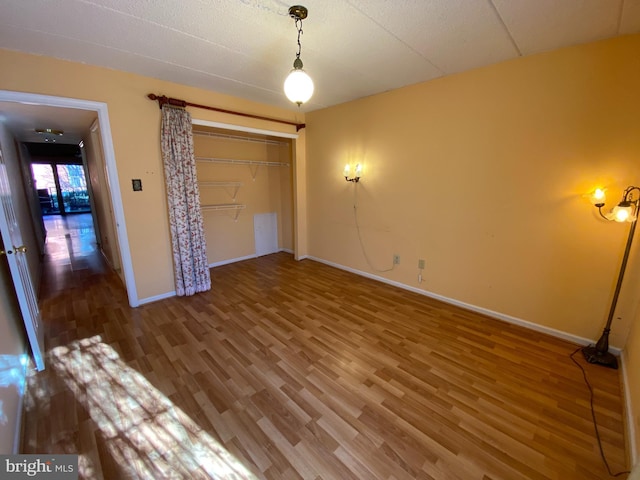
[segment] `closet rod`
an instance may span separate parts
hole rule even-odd
[[[298,131],[306,126],[303,122],[302,124],[285,120],[250,114],[199,104],[193,103],[178,99],[167,97],[163,95],[161,96],[151,93],[146,96],[151,100],[156,101],[157,99],[160,109],[165,103],[174,106],[185,107],[189,106],[219,112],[235,115],[257,119],[270,121],[285,124],[296,126],[296,131]]]

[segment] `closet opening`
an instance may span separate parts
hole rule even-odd
[[[278,252],[294,253],[294,194],[293,183],[294,141],[297,135],[279,136],[278,132],[232,130],[211,124],[202,124],[194,120],[193,131],[194,150],[196,159],[198,183],[206,238],[208,263],[212,267]]]

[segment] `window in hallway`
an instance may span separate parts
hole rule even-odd
[[[45,215],[53,214],[84,213],[90,212],[90,206],[84,167],[80,164],[72,164],[35,163],[31,165],[42,212]]]

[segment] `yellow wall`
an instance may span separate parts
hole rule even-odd
[[[640,36],[630,36],[523,58],[382,94],[307,114],[308,243],[310,255],[459,301],[587,339],[597,339],[603,327],[628,227],[598,219],[596,211],[582,195],[598,184],[608,186],[613,201],[627,185],[640,183],[640,59]],[[612,345],[623,347],[635,304],[623,294],[611,338]],[[364,176],[359,184],[347,183],[341,175],[346,162],[364,164]],[[356,196],[361,239],[370,261],[368,266],[359,241],[354,215]],[[417,259],[425,259],[424,283],[418,284]],[[401,264],[388,273],[393,254],[400,254]]]
[[[107,102],[126,223],[138,296],[143,299],[165,294],[174,290],[174,285],[167,212],[160,148],[160,112],[157,104],[145,96],[150,93],[162,94],[194,102],[242,112],[294,121],[305,121],[301,114],[207,91],[113,70],[38,56],[0,50],[0,89]],[[194,109],[192,113],[193,118],[289,133],[295,133],[295,128],[277,123]],[[142,180],[143,192],[132,192],[130,181],[135,178]]]

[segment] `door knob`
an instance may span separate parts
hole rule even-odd
[[[27,247],[24,245],[17,247],[14,246],[14,249],[16,253],[26,253],[27,251]]]

